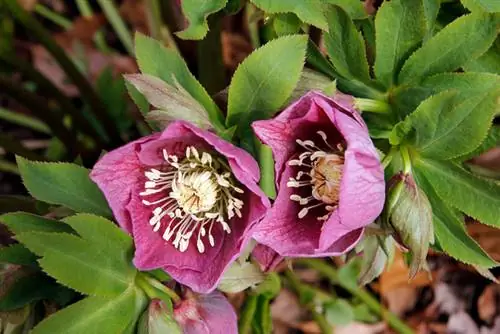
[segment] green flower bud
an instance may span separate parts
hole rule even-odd
[[[168,309],[164,302],[158,299],[153,299],[148,308],[142,315],[139,321],[138,330],[138,334],[161,334],[165,333],[174,334],[182,334],[181,328],[177,322],[174,319],[172,311]]]
[[[388,198],[385,215],[386,222],[393,228],[395,240],[411,252],[410,277],[414,277],[419,270],[425,265],[425,261],[430,243],[434,243],[434,237],[432,221],[432,208],[426,195],[416,184],[411,174],[405,174],[401,173],[393,177],[390,183]]]

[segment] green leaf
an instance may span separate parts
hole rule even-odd
[[[47,204],[36,200],[31,197],[26,196],[10,195],[0,195],[0,214],[16,211],[21,211],[40,214],[46,213],[48,208]]]
[[[299,35],[290,35],[273,40],[255,51],[240,64],[232,79],[229,89],[227,126],[239,125],[245,127],[249,125],[253,120],[270,118],[287,100],[298,82],[303,67],[307,42],[307,36]]]
[[[292,13],[283,13],[281,14],[276,14],[272,22],[274,30],[278,36],[294,34],[298,33],[301,27],[302,23],[296,15]]]
[[[140,93],[130,82],[126,81],[125,80],[125,85],[129,94],[129,95],[136,105],[143,116],[149,113],[149,103],[145,96]]]
[[[391,252],[394,250],[394,239],[390,236],[385,238],[374,235],[366,235],[363,241],[363,253],[361,269],[358,280],[361,285],[365,285],[369,283],[379,276],[383,271],[388,261],[389,257],[386,251]]]
[[[388,87],[392,85],[404,62],[409,56],[414,51],[419,47],[425,35],[425,23],[424,8],[421,1],[409,0],[395,0],[388,2],[384,2],[378,11],[375,19],[376,35],[376,58],[374,66],[374,70],[376,78]]]
[[[473,12],[477,11],[482,12],[496,13],[500,12],[500,2],[497,0],[461,0],[462,4],[468,9]]]
[[[228,0],[206,0],[202,1],[196,0],[181,0],[183,14],[189,23],[188,27],[184,30],[176,33],[177,36],[183,39],[198,40],[203,39],[206,35],[209,29],[207,21],[208,16],[221,10],[225,7]]]
[[[85,294],[105,296],[115,296],[121,293],[134,283],[136,271],[131,264],[131,254],[129,249],[127,257],[118,257],[110,250],[112,246],[105,247],[100,243],[93,243],[73,235],[56,233],[34,232],[28,232],[17,235],[17,239],[33,252],[43,257],[38,261],[43,270],[63,284]]]
[[[325,310],[325,314],[327,321],[333,325],[338,326],[344,326],[350,324],[354,319],[354,311],[352,307],[346,299],[337,298],[332,302],[326,303],[324,306]]]
[[[222,278],[220,282],[217,287],[220,290],[227,293],[235,293],[240,292],[261,282],[265,279],[265,276],[257,265],[251,262],[245,262],[241,263],[236,260],[224,273]]]
[[[368,14],[366,11],[362,1],[354,0],[323,0],[323,2],[341,7],[353,20],[360,20],[368,18]]]
[[[370,80],[368,65],[365,46],[363,38],[361,34],[357,29],[351,19],[343,9],[337,6],[329,6],[326,14],[329,30],[324,36],[325,44],[330,59],[336,71],[342,76],[348,79],[356,78],[365,82]]]
[[[456,210],[447,206],[438,196],[432,186],[421,173],[419,169],[415,170],[417,181],[431,201],[433,210],[433,221],[435,236],[441,247],[446,253],[454,258],[467,264],[476,265],[483,267],[490,268],[498,264],[481,248],[477,242],[468,235],[465,226],[463,216]]]
[[[128,257],[128,253],[132,251],[133,245],[133,241],[131,237],[117,226],[111,221],[102,217],[89,214],[80,214],[69,217],[66,217],[63,221],[72,227],[82,238],[100,248],[100,251],[107,253],[111,257],[116,257],[116,260],[121,259],[123,267],[128,267],[129,260]]]
[[[36,261],[37,257],[30,251],[21,244],[13,244],[15,245],[5,246],[0,248],[0,263],[9,264],[23,265],[30,266],[36,265]]]
[[[426,100],[408,117],[416,131],[416,146],[419,152],[424,156],[442,160],[452,159],[466,154],[478,147],[485,138],[491,125],[492,120],[498,108],[498,98],[500,94],[500,88],[491,91],[481,92],[461,103],[456,103],[455,92],[445,91]]]
[[[465,161],[486,152],[491,149],[500,146],[500,126],[493,125],[490,129],[487,136],[483,142],[473,151],[464,156],[460,156],[460,160]]]
[[[281,288],[281,282],[280,278],[278,274],[273,272],[269,272],[271,273],[268,273],[264,281],[260,284],[256,288],[253,293],[256,294],[261,295],[265,295],[269,298],[273,298],[274,297],[280,292]]]
[[[462,66],[465,71],[481,72],[485,72],[497,74],[500,74],[500,38],[497,39],[490,49],[481,56],[479,58],[473,59],[468,62],[463,66]]]
[[[426,89],[428,89],[433,93],[438,93],[447,90],[458,90],[460,101],[465,100],[494,89],[500,87],[500,76],[489,73],[481,73],[467,72],[465,73],[444,73],[435,75],[427,78],[422,82],[420,86]]]
[[[47,334],[60,333],[71,334],[94,333],[122,333],[136,314],[136,310],[145,306],[146,299],[143,293],[138,289],[131,287],[122,294],[114,298],[107,298],[94,296],[86,298],[46,318],[33,329],[32,334]]]
[[[272,320],[271,315],[270,304],[271,298],[267,296],[263,295],[259,295],[257,298],[256,308],[252,323],[253,334],[272,334]]]
[[[12,212],[0,216],[0,222],[7,226],[10,231],[17,235],[18,234],[26,232],[58,232],[73,233],[74,231],[72,228],[61,222],[40,216],[24,212]]]
[[[103,195],[95,183],[90,180],[88,170],[75,164],[67,163],[58,163],[36,162],[30,161],[16,155],[16,159],[24,184],[32,196],[42,201],[52,204],[62,205],[78,212],[84,212],[93,213],[111,218],[112,214]]]
[[[500,185],[486,179],[476,177],[463,168],[452,162],[446,162],[424,159],[419,159],[417,163],[417,167],[425,177],[432,185],[439,197],[446,203],[454,207],[485,224],[493,226],[500,227],[500,217],[497,210],[500,206]]]
[[[422,1],[424,12],[426,31],[426,39],[427,39],[433,36],[436,21],[439,11],[441,3],[441,0],[422,0]]]
[[[341,285],[350,287],[354,289],[358,289],[358,278],[360,273],[361,267],[361,262],[359,258],[353,258],[348,262],[341,267],[338,271],[338,280],[343,284]]]
[[[478,57],[488,50],[495,39],[497,34],[496,29],[496,20],[492,15],[482,14],[470,14],[461,17],[449,24],[433,37],[412,55],[405,63],[398,77],[398,83],[418,82],[429,76],[439,73],[453,71],[459,68],[470,60]]]
[[[17,278],[13,284],[9,286],[3,286],[1,287],[7,290],[0,295],[0,311],[11,311],[19,308],[36,301],[46,299],[52,299],[60,287],[51,279],[41,272],[37,273]]]
[[[313,25],[321,29],[326,30],[328,29],[327,23],[323,11],[321,0],[310,0],[306,1],[300,0],[275,1],[271,0],[251,0],[257,7],[270,14],[289,13],[293,13],[306,23]]]
[[[128,104],[125,98],[126,94],[126,89],[123,78],[120,76],[115,78],[113,75],[113,69],[108,65],[100,74],[96,82],[96,89],[111,118],[115,121],[121,131],[126,131],[133,123],[133,119],[128,114]]]
[[[174,50],[166,48],[157,41],[139,33],[136,33],[135,41],[137,62],[142,73],[158,77],[170,85],[175,86],[177,81],[183,88],[207,110],[210,119],[215,128],[219,130],[223,128],[223,117],[220,110],[202,85],[196,79],[191,73],[182,57]]]
[[[176,82],[175,86],[171,85],[156,77],[145,74],[131,74],[125,76],[126,80],[132,84],[139,92],[145,96],[149,103],[159,110],[153,110],[146,115],[147,122],[152,122],[161,129],[165,129],[170,122],[177,120],[185,120],[193,123],[199,127],[205,129],[212,128],[206,111],[202,105],[196,100],[181,86]]]

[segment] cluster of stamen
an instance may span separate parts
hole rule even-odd
[[[322,131],[315,132],[321,137],[322,141],[321,145],[317,145],[313,140],[295,140],[299,146],[305,150],[295,159],[288,160],[288,166],[297,166],[299,170],[295,176],[289,179],[287,186],[291,188],[296,188],[307,187],[306,193],[309,194],[304,197],[297,194],[291,194],[290,199],[297,202],[303,207],[298,214],[298,218],[303,218],[308,214],[311,209],[323,207],[325,211],[323,215],[316,217],[317,219],[322,221],[327,220],[330,215],[338,206],[341,179],[344,162],[344,148],[340,143],[333,147],[328,141],[327,135]],[[319,147],[324,145],[324,149]]]
[[[207,152],[199,152],[194,146],[187,146],[185,157],[181,160],[175,155],[169,155],[167,151],[163,149],[163,157],[167,164],[167,168],[160,170],[154,168],[145,172],[146,179],[145,190],[139,194],[144,197],[155,197],[152,201],[144,199],[142,204],[154,207],[149,222],[155,232],[164,227],[162,236],[165,241],[169,241],[174,237],[172,243],[174,247],[182,252],[186,251],[194,234],[197,238],[196,247],[200,253],[204,253],[206,248],[203,239],[208,238],[209,245],[215,247],[215,239],[212,232],[215,224],[219,224],[225,233],[231,233],[229,222],[235,215],[241,217],[243,202],[235,196],[243,193],[243,189],[238,188],[227,164],[222,158],[214,156]]]

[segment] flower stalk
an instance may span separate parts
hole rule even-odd
[[[148,275],[140,272],[137,276],[136,281],[139,287],[144,290],[144,291],[151,299],[158,298],[165,300],[165,296],[168,296],[169,300],[172,300],[174,304],[178,304],[181,300],[180,296],[174,291],[152,277]]]
[[[353,100],[355,100],[354,104],[355,108],[361,111],[377,113],[387,113],[391,110],[389,104],[383,101],[364,98],[356,98]]]
[[[336,269],[319,259],[297,259],[295,263],[304,265],[316,270],[322,275],[329,279],[331,283],[338,285],[343,288],[366,304],[374,313],[382,317],[393,329],[402,334],[414,334],[413,330],[394,314],[381,305],[376,298],[375,298],[367,291],[363,288],[356,285],[358,284],[347,284],[339,279]]]

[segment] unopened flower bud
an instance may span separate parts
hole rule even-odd
[[[174,334],[181,334],[182,331],[178,323],[174,319],[172,311],[168,309],[167,305],[162,301],[158,299],[151,300],[151,302],[147,310],[143,314],[139,322],[138,329],[138,334],[161,334],[165,333]]]
[[[395,239],[406,248],[411,251],[410,277],[414,277],[419,270],[424,266],[429,246],[429,243],[434,243],[434,237],[432,221],[432,208],[426,195],[416,184],[411,174],[405,174],[401,173],[393,177],[390,183],[388,199],[388,204],[386,208],[386,219],[395,232]]]

